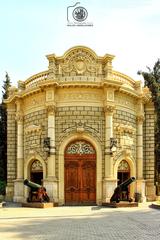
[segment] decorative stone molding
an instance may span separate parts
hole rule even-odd
[[[25,85],[24,81],[19,80],[18,83],[18,88],[21,92],[21,90],[25,90]]]
[[[22,122],[24,117],[22,113],[21,112],[17,112],[16,115],[15,120],[18,122]]]
[[[54,115],[56,110],[56,106],[54,105],[46,105],[46,107],[48,115]]]
[[[31,171],[43,171],[43,167],[41,162],[39,160],[35,160],[32,164],[31,167]]]
[[[123,152],[125,160],[126,159],[130,157],[131,158],[132,157],[131,154],[131,149],[124,149]]]
[[[115,127],[115,129],[118,133],[123,134],[125,133],[134,134],[136,130],[130,125],[120,124],[116,124]]]
[[[85,131],[85,127],[84,123],[80,122],[79,121],[76,125],[77,128],[76,129],[77,133],[83,133]]]
[[[114,110],[115,110],[115,106],[113,105],[108,105],[104,107],[104,109],[105,113],[109,114],[113,114]]]
[[[144,119],[144,115],[140,115],[136,117],[136,119],[138,124],[142,124],[145,118]]]
[[[42,128],[42,126],[38,126],[33,124],[33,125],[28,126],[25,130],[25,132],[26,134],[38,132],[41,132]]]
[[[95,92],[92,88],[92,91],[86,90],[86,89],[82,91],[81,89],[75,90],[77,89],[72,89],[72,91],[67,91],[63,89],[55,96],[55,101],[60,103],[65,102],[65,104],[72,102],[79,101],[77,102],[84,100],[82,101],[93,102],[99,102],[103,101],[103,97],[102,92],[98,90],[96,91]]]
[[[114,155],[114,159],[115,163],[118,159],[122,158],[120,159],[129,159],[127,158],[133,159],[132,152],[131,154],[131,149],[123,149],[119,151],[116,151],[118,152]]]
[[[85,58],[81,57],[77,58],[77,59],[73,61],[69,61],[63,64],[61,63],[59,66],[59,72],[60,76],[63,72],[66,73],[71,73],[73,71],[77,73],[79,75],[85,74],[86,72],[93,73],[96,75],[98,74],[102,74],[102,66],[99,64],[87,62]]]
[[[97,62],[96,60],[97,56],[88,49],[82,47],[78,47],[69,51],[68,52],[66,55],[59,59],[64,59],[63,62],[61,60],[58,67],[59,71],[59,75],[71,73],[73,72],[75,74],[79,75],[94,74],[95,76],[100,75],[102,75],[102,64]]]
[[[114,91],[112,90],[108,91],[107,92],[107,100],[110,101],[114,101]]]
[[[9,92],[9,97],[13,95],[17,92],[18,92],[18,89],[16,87],[12,86],[11,87],[10,86],[8,90]]]
[[[124,160],[123,160],[119,163],[118,167],[118,171],[129,171],[130,170],[129,167],[128,162]]]

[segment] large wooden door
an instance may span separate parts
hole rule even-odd
[[[76,141],[78,142],[71,143],[67,148],[65,152],[65,203],[68,205],[84,205],[95,204],[96,200],[96,154],[94,149],[92,145],[85,141]]]

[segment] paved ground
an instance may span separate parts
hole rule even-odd
[[[122,208],[114,209],[95,206],[89,207],[58,207],[46,209],[38,209],[24,208],[13,205],[9,205],[4,208],[0,208],[0,239],[5,240],[78,240],[149,240],[156,240],[160,239],[160,210],[150,208],[147,204],[142,204],[138,207],[134,208]]]

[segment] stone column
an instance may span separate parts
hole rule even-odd
[[[48,194],[50,198],[50,200],[52,200],[55,202],[57,202],[57,181],[55,169],[56,168],[55,163],[55,106],[53,105],[49,105],[48,107],[47,105],[48,117],[48,136],[50,139],[50,152],[48,157],[47,172],[47,179],[44,180],[44,186],[46,187]]]
[[[137,148],[136,146],[137,154],[137,179],[136,184],[137,182],[137,187],[136,191],[141,194],[141,200],[143,203],[146,199],[145,194],[145,182],[143,176],[143,126],[144,116],[142,115],[138,115],[137,118]]]
[[[48,178],[55,178],[55,106],[48,106],[48,136],[50,139],[50,154],[48,158]]]
[[[23,115],[20,113],[19,112],[16,116],[17,124],[17,179],[23,179],[24,175],[24,171],[23,167],[24,163],[23,154]]]
[[[137,178],[139,179],[143,179],[143,123],[144,117],[142,114],[141,116],[137,116]]]
[[[113,156],[110,147],[110,143],[111,139],[113,136],[113,116],[114,106],[107,105],[109,106],[105,106],[104,111],[105,109],[105,168],[103,188],[103,202],[109,202],[112,195],[116,186],[117,181],[114,179],[113,178]]]
[[[111,178],[113,175],[113,161],[110,149],[110,140],[113,136],[113,113],[114,107],[112,106],[106,106],[105,109],[105,178]]]
[[[24,177],[24,159],[23,138],[23,133],[24,129],[23,124],[23,114],[21,110],[21,106],[20,102],[17,102],[17,111],[16,115],[17,125],[17,178],[14,182],[14,201],[17,202],[23,202],[24,200],[24,183],[23,185]]]

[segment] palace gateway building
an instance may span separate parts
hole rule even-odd
[[[131,177],[135,177],[136,181],[129,186],[129,195],[132,199],[138,193],[142,201],[152,200],[156,197],[154,174],[155,163],[154,158],[154,108],[149,90],[142,87],[141,81],[136,81],[129,77],[112,69],[112,61],[114,56],[107,54],[102,57],[97,56],[95,52],[87,47],[77,46],[66,51],[63,56],[58,57],[53,54],[47,55],[48,63],[48,70],[36,74],[23,81],[19,81],[17,88],[12,86],[9,90],[9,96],[6,101],[7,105],[8,120],[7,181],[6,198],[18,202],[26,202],[28,195],[28,189],[23,182],[27,179],[44,186],[51,200],[56,201],[59,205],[88,204],[101,204],[109,201],[117,185]],[[126,200],[124,195],[122,199]]]

